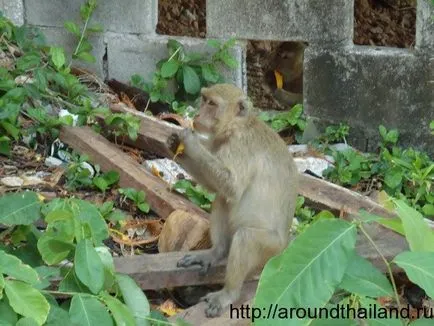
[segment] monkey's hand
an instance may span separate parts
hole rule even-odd
[[[179,147],[182,143],[180,135],[176,133],[172,133],[168,138],[166,144],[170,151],[175,154],[177,153]]]
[[[207,255],[203,255],[187,254],[177,262],[177,267],[184,267],[184,268],[196,265],[200,265],[202,269],[198,272],[201,276],[205,275],[208,271],[213,262],[213,260],[211,256]]]
[[[198,136],[194,130],[189,128],[186,128],[181,131],[180,136],[181,143],[184,144],[185,148],[184,148],[186,155],[194,159],[198,156],[198,157],[202,156],[202,146],[201,144]]]

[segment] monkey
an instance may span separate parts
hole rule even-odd
[[[201,299],[206,301],[205,316],[210,317],[219,316],[228,306],[239,298],[243,283],[247,276],[260,271],[268,260],[279,253],[287,246],[289,229],[295,212],[298,178],[298,172],[295,163],[284,142],[268,125],[258,119],[251,104],[241,89],[231,84],[218,84],[202,88],[199,112],[193,121],[193,128],[187,128],[170,136],[167,142],[168,148],[175,154],[180,143],[184,145],[183,152],[177,155],[176,159],[197,182],[217,194],[212,206],[210,220],[210,233],[212,248],[198,253],[189,253],[177,262],[177,266],[186,268],[195,265],[200,265],[202,274],[207,272],[210,266],[227,257],[227,262],[224,286],[222,290],[208,294]]]

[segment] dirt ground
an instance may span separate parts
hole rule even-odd
[[[354,39],[354,44],[397,47],[402,48],[410,48],[415,45],[416,0],[355,0]],[[258,51],[258,42],[249,41],[247,52],[247,71],[249,96],[257,107],[264,109],[289,109],[272,93],[275,86],[274,73],[273,69],[279,68],[285,70],[277,61],[287,53],[288,43],[269,42],[268,52]],[[179,36],[206,37],[206,0],[159,0],[159,20],[156,31],[160,34]],[[302,75],[297,82],[296,80],[288,91],[300,91],[302,80]],[[287,69],[298,69],[293,67]]]

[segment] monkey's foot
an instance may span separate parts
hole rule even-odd
[[[229,306],[233,301],[230,294],[224,289],[206,295],[200,300],[207,302],[207,306],[205,309],[205,315],[209,318],[217,317],[221,315],[224,310]]]
[[[177,149],[181,142],[179,135],[175,133],[172,133],[168,138],[166,143],[168,148],[174,153],[176,153]]]
[[[184,257],[180,259],[177,263],[177,267],[188,267],[196,265],[200,265],[202,267],[198,274],[202,275],[202,276],[207,273],[211,265],[211,259],[208,258],[203,256],[197,255],[185,255]]]

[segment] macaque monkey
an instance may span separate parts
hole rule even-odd
[[[214,264],[223,258],[228,257],[224,289],[207,295],[202,299],[208,303],[205,313],[207,317],[219,316],[225,308],[238,299],[243,283],[247,276],[259,271],[271,257],[279,253],[287,246],[289,229],[295,212],[297,188],[297,168],[283,140],[251,111],[251,106],[240,89],[230,84],[218,84],[201,90],[201,103],[199,112],[193,123],[193,129],[186,129],[169,137],[168,146],[174,154],[180,144],[184,145],[183,152],[178,155],[176,159],[198,182],[217,194],[212,206],[210,221],[210,234],[213,248],[201,252],[188,254],[177,263],[178,267],[201,266],[203,274]]]

